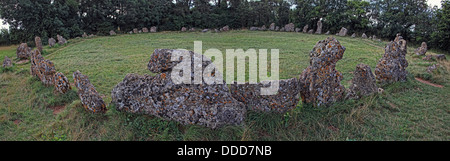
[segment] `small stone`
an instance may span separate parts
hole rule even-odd
[[[43,52],[43,48],[41,38],[37,36],[35,38],[35,45],[37,49],[41,52]]]
[[[330,33],[330,31],[328,31],[324,34],[329,35]]]
[[[31,50],[28,46],[27,43],[21,43],[17,49],[16,52],[17,58],[22,59],[28,59],[31,55]]]
[[[67,40],[63,37],[59,35],[57,35],[58,44],[61,45],[63,45],[67,43]]]
[[[49,38],[48,41],[49,47],[51,47],[55,46],[56,42],[57,41],[53,38]]]
[[[321,34],[322,32],[322,22],[319,20],[317,23],[317,27],[316,34]]]
[[[295,28],[295,32],[301,32],[301,29],[299,28]]]
[[[147,33],[149,32],[148,28],[144,27],[143,29],[142,27],[142,32]]]
[[[77,71],[73,73],[74,82],[75,86],[78,90],[77,93],[79,97],[84,108],[89,111],[96,113],[104,113],[107,111],[106,106],[103,100],[95,88],[90,82],[87,76],[86,76],[82,74],[78,71]]]
[[[347,34],[348,30],[346,28],[342,27],[339,33],[339,36],[347,36]]]
[[[157,27],[156,26],[152,26],[150,29],[150,32],[153,33],[157,32]]]
[[[295,30],[295,25],[292,23],[288,23],[290,24],[286,24],[285,27],[284,26],[286,32],[294,32]]]
[[[280,30],[279,26],[276,26],[275,31],[279,31]]]
[[[427,72],[429,73],[433,73],[433,71],[435,71],[439,66],[439,64],[433,64],[432,66],[428,66],[427,68]]]
[[[210,30],[208,29],[204,29],[200,32],[208,32]]]
[[[363,32],[362,37],[363,39],[367,39],[367,35],[364,33]]]
[[[351,36],[351,38],[355,38],[356,37],[356,33],[353,33]]]
[[[269,30],[274,31],[276,26],[275,27],[275,23],[271,23],[269,27]]]
[[[186,32],[187,30],[187,28],[186,27],[182,27],[181,30],[181,32]]]
[[[88,36],[85,31],[82,35],[82,38],[87,38]]]
[[[229,26],[227,25],[221,28],[223,30],[221,31],[227,32],[225,31],[229,31]]]
[[[266,26],[264,25],[258,29],[261,31],[265,31],[266,30]]]
[[[109,34],[111,35],[109,36],[113,36],[117,34],[116,33],[114,30],[110,30]]]
[[[433,57],[437,60],[446,60],[446,56],[443,54],[436,54],[438,55],[433,55]]]
[[[421,46],[414,51],[415,54],[421,56],[426,54],[427,50],[427,46],[426,42],[422,42]]]
[[[63,73],[59,72],[56,72],[54,75],[54,82],[55,90],[60,93],[63,94],[70,90],[71,88],[70,83],[67,78],[68,77],[65,77]]]
[[[3,68],[8,67],[12,67],[12,60],[6,56],[5,56],[2,66]]]
[[[308,32],[308,34],[313,34],[314,30],[312,29],[311,28]]]
[[[135,28],[132,30],[134,34],[137,34],[138,32],[138,30],[139,29]]]
[[[260,29],[257,27],[250,27],[250,31],[256,31]]]
[[[303,28],[302,32],[305,33],[309,32],[308,31],[309,25],[305,25]]]

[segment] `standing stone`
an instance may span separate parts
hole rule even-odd
[[[295,25],[292,23],[288,23],[290,24],[286,24],[285,27],[286,32],[294,32],[295,30]]]
[[[328,37],[327,39],[318,41],[310,53],[310,65],[304,70],[300,76],[300,84],[303,90],[301,90],[301,98],[304,103],[310,103],[315,106],[328,105],[344,98],[344,94],[345,90],[344,86],[340,83],[343,78],[343,76],[340,72],[335,69],[336,62],[342,58],[346,48],[339,43],[334,37]]]
[[[258,29],[261,31],[265,31],[266,30],[266,26],[264,25]]]
[[[65,77],[63,73],[59,72],[58,72],[54,74],[54,82],[55,90],[60,93],[63,94],[64,94],[71,89],[70,83],[67,78],[68,77]]]
[[[446,58],[445,54],[436,54],[438,55],[433,55],[433,57],[437,60],[446,60]]]
[[[53,38],[49,38],[48,41],[49,47],[51,47],[55,46],[56,42],[57,41]]]
[[[330,33],[330,31],[328,31],[324,34],[329,35]]]
[[[152,26],[150,29],[150,32],[153,33],[157,32],[157,27],[156,26]]]
[[[303,33],[307,33],[309,26],[310,25],[305,25],[302,31]]]
[[[347,98],[351,98],[358,99],[364,96],[367,96],[377,92],[378,91],[378,87],[376,86],[376,82],[374,74],[373,74],[371,69],[369,65],[363,64],[358,64],[354,73],[354,76],[351,84],[347,94]]]
[[[250,31],[256,31],[260,29],[257,27],[250,27]]]
[[[433,64],[432,66],[428,66],[426,71],[429,73],[434,73],[432,72],[439,68],[439,64]]]
[[[181,32],[186,32],[187,30],[187,28],[186,27],[182,27],[181,30]]]
[[[279,26],[276,26],[275,31],[279,31],[280,27],[279,29]]]
[[[191,124],[197,124],[212,128],[217,128],[227,124],[234,125],[239,125],[244,121],[246,110],[244,105],[232,97],[225,82],[208,84],[202,80],[200,84],[186,83],[182,83],[178,84],[174,82],[172,74],[180,75],[181,71],[172,72],[175,66],[179,66],[182,69],[191,69],[189,80],[194,80],[194,69],[199,68],[204,71],[208,67],[214,67],[210,59],[202,55],[189,51],[166,49],[156,49],[153,53],[148,64],[148,68],[151,72],[158,73],[156,76],[145,75],[129,74],[118,84],[114,88],[111,93],[111,103],[115,105],[118,111],[123,111],[133,113],[152,115],[168,120],[174,120],[184,125]],[[177,52],[187,54],[191,58],[180,58],[175,61],[171,61],[172,55]],[[213,75],[222,77],[220,73],[210,73]],[[201,64],[194,64],[195,60],[200,60]],[[188,64],[181,63],[186,60]]]
[[[82,35],[82,38],[87,38],[88,36],[85,31]]]
[[[372,39],[372,36],[370,36],[369,39]]]
[[[363,39],[367,39],[367,35],[364,33],[363,32],[362,37]]]
[[[12,63],[11,59],[6,56],[5,56],[2,66],[3,68],[8,67],[12,67]]]
[[[275,29],[275,23],[271,23],[269,27],[269,30],[274,31]]]
[[[31,55],[31,50],[28,46],[27,43],[21,43],[17,49],[16,52],[17,58],[22,59],[28,59]]]
[[[95,88],[90,82],[87,76],[86,76],[82,74],[77,70],[77,71],[73,73],[74,82],[75,86],[78,90],[78,92],[77,93],[80,99],[82,104],[85,109],[95,113],[104,113],[107,111],[106,106],[103,100],[98,93]]]
[[[225,31],[229,31],[229,26],[227,25],[221,28],[223,30],[221,31],[227,32]]]
[[[322,32],[322,22],[319,20],[317,23],[317,27],[316,34],[321,34]]]
[[[31,66],[30,70],[32,75],[38,77],[45,86],[49,86],[54,85],[54,75],[56,72],[56,70],[53,63],[49,60],[44,59],[39,51],[40,50],[34,50],[31,55]]]
[[[285,80],[276,80],[279,84],[279,88],[277,94],[273,95],[261,95],[261,87],[270,87],[270,81],[254,84],[249,84],[248,82],[244,84],[232,83],[230,87],[230,91],[232,96],[237,100],[244,103],[247,107],[247,110],[251,110],[261,112],[276,112],[283,113],[289,111],[287,110],[295,109],[297,105],[300,98],[300,91],[302,90],[298,78],[292,78]]]
[[[406,41],[398,34],[394,41],[388,43],[385,48],[385,53],[382,57],[377,64],[375,71],[376,79],[381,83],[391,83],[399,81],[406,81],[408,71],[405,69],[408,67],[408,63],[405,57],[407,53]]]
[[[348,31],[346,28],[342,27],[339,33],[339,36],[346,36]]]
[[[311,28],[308,32],[308,34],[313,34],[314,30],[312,29]]]
[[[36,36],[35,39],[35,45],[38,50],[42,53],[43,49],[42,42],[40,37]]]
[[[134,28],[133,31],[134,34],[137,34],[138,33],[138,29],[136,28]]]
[[[138,33],[142,33],[142,30],[139,30]]]
[[[195,32],[197,30],[194,28],[190,28],[189,31],[191,32]]]
[[[60,45],[66,44],[67,42],[67,40],[63,37],[59,35],[57,35],[58,43]]]
[[[279,31],[284,32],[285,30],[284,26],[283,28],[282,26]]]
[[[111,29],[109,33],[110,35],[111,36],[117,35],[116,34],[116,32],[112,30]]]
[[[351,38],[355,38],[356,37],[356,33],[353,33],[351,36]]]
[[[373,42],[374,41],[376,40],[376,36],[374,34],[372,37]]]
[[[414,51],[415,54],[421,56],[421,55],[425,55],[427,51],[427,46],[426,42],[422,42],[421,46]]]
[[[142,32],[146,33],[150,32],[148,30],[148,28],[144,27],[143,29],[142,27]]]
[[[301,29],[299,28],[295,28],[295,32],[301,32]]]

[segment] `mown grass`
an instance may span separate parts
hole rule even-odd
[[[449,124],[449,72],[450,66],[448,61],[437,62],[442,66],[436,73],[426,74],[426,67],[432,64],[412,55],[414,47],[408,48],[409,73],[408,81],[384,86],[384,93],[375,95],[358,100],[348,100],[339,102],[328,108],[313,108],[300,103],[297,108],[285,114],[248,112],[244,126],[228,126],[214,130],[194,125],[185,126],[173,121],[166,121],[152,116],[128,114],[116,111],[114,105],[109,105],[107,114],[93,114],[83,109],[74,89],[65,95],[58,95],[53,92],[53,87],[45,87],[37,79],[30,76],[29,72],[30,64],[15,64],[13,69],[0,73],[0,140],[450,140]],[[44,57],[54,62],[57,70],[63,73],[73,82],[72,73],[77,70],[88,76],[107,104],[111,101],[110,94],[112,88],[124,78],[127,73],[152,74],[147,69],[147,64],[153,50],[157,48],[179,48],[193,50],[193,41],[202,41],[203,49],[216,48],[225,53],[225,49],[280,49],[280,78],[284,79],[298,76],[309,64],[309,52],[318,40],[326,39],[327,35],[312,35],[299,33],[232,31],[225,33],[190,33],[166,32],[81,39],[72,39],[68,44],[52,48],[44,47]],[[342,83],[348,87],[356,65],[360,63],[368,64],[373,70],[384,52],[383,48],[386,42],[376,42],[358,38],[336,37],[346,49],[343,59],[337,63],[337,69],[345,75]],[[444,85],[444,89],[433,87],[414,80],[414,76],[425,77],[432,82]],[[0,57],[15,58],[15,46],[0,49]],[[53,115],[53,106],[65,106],[64,111]],[[428,53],[438,54],[432,51]]]

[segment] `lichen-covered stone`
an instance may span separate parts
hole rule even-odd
[[[55,90],[60,93],[63,94],[70,90],[71,88],[70,83],[67,78],[63,73],[59,72],[58,72],[54,74],[54,82]]]
[[[35,43],[36,49],[38,49],[41,53],[43,50],[42,42],[40,37],[36,36],[35,39]]]
[[[370,95],[374,93],[377,93],[378,89],[377,85],[376,87],[376,82],[374,74],[373,74],[371,69],[369,65],[363,64],[358,64],[355,70],[353,79],[347,94],[347,98],[357,99],[366,96]]]
[[[356,37],[356,33],[353,33],[351,36],[351,38],[355,38]]]
[[[250,31],[256,31],[260,29],[257,27],[250,27]]]
[[[385,53],[382,57],[377,64],[375,71],[376,79],[381,83],[390,83],[400,81],[406,81],[407,73],[406,68],[408,67],[408,63],[405,57],[407,53],[406,41],[398,34],[394,41],[389,42],[385,47]]]
[[[149,32],[148,28],[144,27],[143,29],[142,27],[142,32],[147,33]]]
[[[436,54],[438,55],[433,55],[433,57],[437,60],[446,60],[446,58],[445,54]]]
[[[301,32],[301,29],[299,28],[295,28],[295,32]]]
[[[181,30],[181,32],[186,32],[187,30],[187,28],[186,27],[182,27]]]
[[[63,37],[59,35],[57,35],[58,44],[62,45],[67,43],[67,40]]]
[[[276,26],[275,31],[279,31],[280,27],[279,29],[279,26]]]
[[[16,52],[17,58],[22,59],[28,59],[31,55],[31,50],[26,43],[21,43],[17,49]]]
[[[278,80],[279,88],[277,94],[273,95],[261,95],[261,87],[269,87],[271,83],[265,83],[249,84],[248,82],[244,84],[232,83],[230,89],[232,96],[237,100],[244,103],[247,107],[247,110],[250,110],[262,112],[277,112],[282,113],[292,109],[296,108],[300,98],[300,91],[302,90],[298,79],[296,78],[293,78],[285,80]]]
[[[328,37],[327,39],[317,42],[313,49],[310,53],[310,65],[304,70],[300,76],[301,96],[303,103],[310,103],[316,106],[328,105],[339,100],[343,99],[345,90],[344,86],[340,83],[343,78],[342,74],[335,69],[336,62],[342,58],[346,48],[339,43],[339,41],[332,37]]]
[[[55,46],[56,42],[57,41],[53,38],[49,38],[48,41],[49,47],[51,47]]]
[[[430,73],[434,73],[432,72],[439,68],[439,64],[434,64],[432,65],[427,67],[427,72]]]
[[[259,28],[260,31],[264,31],[267,30],[266,26],[264,25]]]
[[[153,33],[157,32],[157,27],[156,26],[152,26],[150,29],[150,32]]]
[[[288,23],[290,24],[286,24],[285,27],[284,26],[286,32],[294,32],[295,30],[295,25],[292,23]]]
[[[111,35],[109,36],[113,36],[117,34],[116,33],[114,30],[110,30],[109,34]]]
[[[227,25],[223,27],[222,26],[221,31],[227,32],[225,31],[229,31],[229,26]]]
[[[303,28],[302,32],[305,33],[309,32],[308,31],[309,25],[305,25]]]
[[[53,63],[49,60],[44,59],[39,51],[40,50],[34,50],[31,55],[31,67],[30,69],[31,75],[38,77],[44,85],[49,86],[53,85],[54,83],[54,75],[56,72],[56,70]]]
[[[134,34],[137,34],[138,32],[138,30],[139,29],[135,28],[132,30]]]
[[[285,30],[284,26],[283,28],[282,26],[279,31],[284,32]]]
[[[318,34],[322,34],[322,23],[320,19],[317,23],[317,29],[315,33]]]
[[[73,73],[73,77],[75,86],[78,90],[77,93],[79,97],[84,108],[92,112],[97,113],[104,113],[107,111],[106,106],[103,100],[98,93],[95,88],[90,82],[87,76],[84,75],[78,71],[77,71]]]
[[[276,26],[275,27],[275,23],[271,23],[269,27],[269,30],[274,31]]]
[[[367,39],[368,38],[366,34],[364,32],[361,37],[364,39]]]
[[[312,29],[311,28],[308,32],[308,34],[313,34],[314,30]]]
[[[2,66],[3,68],[8,67],[12,67],[12,60],[6,56],[5,56]]]
[[[427,46],[426,42],[422,42],[421,46],[414,51],[415,54],[421,56],[421,55],[425,55],[427,51]]]
[[[87,38],[88,36],[85,31],[82,35],[82,38]]]
[[[342,27],[339,33],[339,36],[346,36],[348,31],[346,28]]]

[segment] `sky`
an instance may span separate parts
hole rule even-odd
[[[432,7],[436,5],[437,6],[440,8],[441,6],[441,0],[428,0],[427,2],[430,7]],[[1,20],[0,18],[0,29],[5,28],[9,28],[9,25],[8,24],[4,25],[3,22],[2,18]]]

